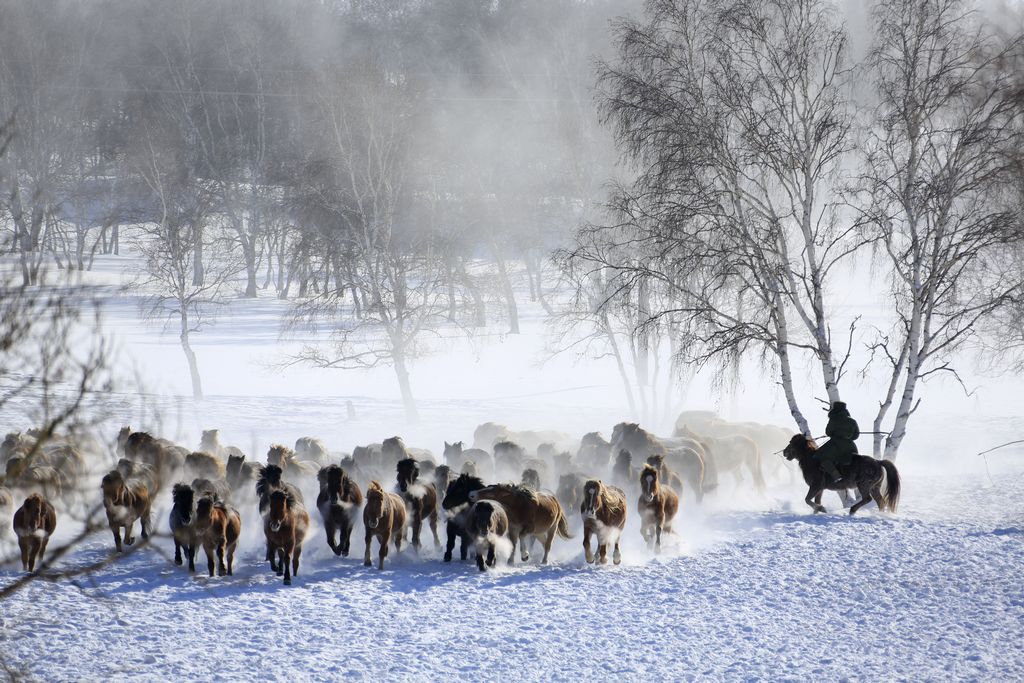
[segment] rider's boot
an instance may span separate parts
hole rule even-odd
[[[827,477],[833,485],[842,481],[842,477],[839,472],[835,464],[829,461],[822,462],[822,467]]]

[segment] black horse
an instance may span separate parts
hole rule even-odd
[[[445,510],[447,517],[447,542],[444,560],[450,563],[456,539],[460,539],[460,559],[464,561],[468,555],[468,549],[473,540],[469,532],[469,522],[468,515],[471,505],[470,494],[485,487],[483,480],[472,475],[463,473],[449,484],[441,506]]]
[[[801,468],[803,477],[809,488],[805,501],[815,512],[827,512],[821,504],[822,493],[826,489],[837,491],[856,488],[862,498],[850,508],[849,514],[853,515],[873,498],[880,510],[896,511],[901,489],[900,477],[894,464],[888,460],[877,460],[871,457],[854,455],[850,464],[840,468],[841,480],[832,484],[814,457],[817,446],[813,440],[801,434],[795,434],[782,453],[789,460],[796,460]],[[882,488],[883,480],[886,484],[884,494]]]

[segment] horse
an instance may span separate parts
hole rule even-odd
[[[168,474],[182,467],[188,451],[166,439],[159,439],[146,432],[132,432],[129,427],[123,427],[118,437],[119,454],[131,460],[145,463],[150,465],[161,474]]]
[[[315,475],[319,469],[316,463],[298,460],[294,451],[286,446],[279,444],[272,444],[268,450],[267,457],[267,461],[268,465],[276,466],[280,468],[291,476],[302,477]]]
[[[539,491],[541,488],[541,478],[536,468],[528,468],[523,470],[521,480],[521,485],[524,487],[533,491]]]
[[[787,460],[796,460],[800,467],[803,477],[809,488],[804,501],[817,513],[827,511],[821,504],[821,496],[825,489],[838,491],[857,488],[862,499],[851,506],[848,513],[852,516],[873,498],[880,510],[896,512],[901,490],[901,480],[895,465],[890,460],[879,460],[861,455],[854,455],[850,463],[840,468],[841,481],[831,483],[813,455],[818,447],[813,440],[801,434],[795,434],[782,453]],[[881,490],[884,481],[886,491]]]
[[[292,484],[282,480],[283,469],[279,466],[268,464],[260,468],[258,478],[256,482],[256,493],[258,500],[259,514],[265,518],[269,512],[272,493],[280,490],[285,492],[291,497],[303,504],[304,500],[300,490]],[[270,545],[268,543],[265,560],[271,562],[272,569],[276,565]]]
[[[37,559],[41,564],[50,537],[54,532],[56,524],[56,512],[53,505],[38,493],[33,493],[27,497],[20,508],[13,515],[13,528],[18,540],[23,570],[29,572],[35,571]]]
[[[591,432],[582,437],[576,457],[576,461],[593,471],[601,471],[609,466],[612,454],[612,444],[608,441],[598,432]]]
[[[196,509],[195,492],[191,485],[179,483],[172,488],[172,506],[169,517],[169,525],[174,541],[175,551],[174,560],[175,564],[180,566],[183,562],[182,555],[183,548],[188,561],[188,571],[195,572],[194,562],[198,541],[195,525],[196,519]]]
[[[659,471],[661,481],[663,481],[674,490],[682,491],[682,481],[679,477],[667,464],[663,455],[653,455],[648,457],[645,466],[653,467]]]
[[[525,449],[519,445],[510,441],[505,440],[495,443],[493,448],[494,458],[495,474],[496,478],[502,479],[514,477],[517,472],[521,472],[526,455]]]
[[[629,450],[621,449],[616,457],[612,473],[612,479],[616,485],[623,489],[632,489],[638,478],[638,470],[632,464],[632,455]]]
[[[397,553],[400,552],[406,519],[406,509],[404,501],[396,494],[384,491],[379,482],[371,481],[366,494],[366,503],[363,510],[363,518],[365,530],[365,545],[364,566],[371,566],[371,546],[373,538],[377,538],[380,545],[378,570],[383,570],[389,542],[393,539]]]
[[[199,477],[209,479],[223,479],[226,475],[225,465],[217,456],[210,452],[196,451],[188,454],[185,459],[184,464],[184,471],[186,476]]]
[[[57,469],[47,464],[40,464],[48,461],[44,458],[37,459],[35,455],[12,457],[6,462],[4,480],[11,486],[23,489],[38,489],[47,498],[60,498],[68,482]]]
[[[460,560],[467,560],[468,548],[473,541],[468,532],[468,510],[472,505],[469,498],[470,494],[486,486],[481,479],[472,474],[463,473],[449,483],[441,504],[446,514],[446,522],[447,540],[444,562],[451,562],[456,539],[460,539]]]
[[[202,544],[207,560],[209,576],[213,578],[215,569],[214,556],[217,561],[217,576],[232,575],[234,554],[241,531],[241,519],[237,510],[229,507],[222,501],[209,494],[201,497],[196,504],[195,531],[198,541]]]
[[[709,459],[713,459],[719,472],[731,472],[738,486],[743,482],[743,469],[750,473],[757,493],[763,493],[765,486],[762,463],[761,450],[753,439],[741,433],[724,433],[718,436],[701,435],[683,427],[681,437],[697,441],[704,449]]]
[[[348,556],[350,548],[350,539],[356,518],[356,510],[363,505],[363,496],[360,488],[339,465],[330,465],[318,471],[318,480],[320,484],[320,490],[317,500],[317,507],[321,515],[329,546],[335,555]],[[335,542],[336,532],[340,532],[339,542]]]
[[[571,539],[566,518],[559,502],[553,495],[540,492],[535,492],[515,484],[496,484],[471,492],[468,497],[470,502],[474,503],[480,500],[493,500],[502,504],[509,518],[509,537],[512,542],[512,552],[508,560],[509,565],[513,564],[516,544],[519,544],[521,561],[530,559],[526,541],[540,539],[544,548],[544,554],[540,564],[547,564],[551,545],[556,534],[565,539]]]
[[[14,499],[11,491],[7,488],[0,486],[0,536],[5,535],[10,527],[11,522],[13,518],[13,509]]]
[[[420,538],[423,519],[427,518],[434,538],[435,546],[440,548],[440,541],[437,531],[437,493],[433,484],[422,484],[418,483],[419,471],[418,462],[412,458],[405,458],[397,463],[396,467],[398,488],[408,508],[411,528],[412,544],[417,551],[421,546]]]
[[[314,437],[301,437],[296,440],[294,448],[297,457],[306,461],[312,461],[322,465],[327,465],[329,460],[329,452],[323,441]]]
[[[468,533],[474,540],[476,548],[476,560],[479,571],[485,571],[485,556],[487,566],[494,567],[496,562],[495,548],[499,539],[506,538],[509,530],[509,519],[503,506],[496,501],[488,500],[479,500],[468,511]]]
[[[225,501],[230,501],[232,491],[226,480],[222,479],[218,479],[194,478],[191,484],[192,488],[198,496],[211,495],[220,500]]]
[[[574,510],[581,501],[580,494],[584,485],[587,480],[586,476],[580,473],[567,473],[560,476],[556,496],[564,509]]]
[[[494,460],[489,451],[478,448],[465,449],[462,440],[450,444],[445,441],[443,459],[454,471],[465,472],[466,463],[473,463],[474,469],[481,468],[489,474],[494,473]]]
[[[717,481],[716,471],[711,467],[712,461],[707,458],[701,445],[693,440],[676,439],[671,445],[643,429],[637,423],[620,423],[614,426],[611,440],[615,451],[627,450],[635,457],[644,460],[653,455],[663,455],[674,471],[676,471],[693,491],[697,502],[702,502],[704,494],[713,489]]]
[[[637,507],[641,522],[641,534],[650,549],[652,545],[656,552],[660,552],[662,531],[671,533],[672,522],[679,508],[679,499],[673,488],[660,484],[661,474],[658,468],[647,463],[640,474],[641,495],[638,500]]]
[[[124,528],[124,544],[131,545],[135,542],[132,533],[134,523],[137,519],[141,521],[142,539],[148,539],[151,527],[151,502],[150,493],[145,483],[135,480],[127,480],[116,470],[112,470],[102,477],[101,486],[103,500],[109,527],[114,537],[116,550],[118,553],[122,552],[121,528]]]
[[[233,491],[239,490],[244,488],[257,480],[259,476],[259,464],[245,461],[246,455],[229,454],[226,467],[225,478]]]
[[[586,561],[591,564],[596,561],[602,564],[607,564],[607,545],[613,543],[613,561],[617,566],[621,561],[619,542],[627,517],[626,497],[622,489],[612,486],[606,486],[599,480],[589,480],[584,486],[582,503],[580,509],[583,520],[584,532],[583,543]],[[590,540],[592,535],[596,535],[598,542],[598,557],[591,552]]]
[[[119,459],[115,469],[119,472],[125,480],[132,479],[144,482],[150,490],[157,490],[158,474],[153,466],[140,462],[133,461],[126,458]]]
[[[198,451],[209,453],[220,458],[233,455],[244,455],[240,448],[233,446],[225,446],[220,443],[219,436],[219,429],[203,430]]]
[[[271,568],[279,575],[283,575],[283,584],[290,585],[292,576],[297,575],[303,543],[308,530],[310,521],[308,513],[300,500],[285,490],[278,489],[271,493],[269,511],[265,518],[264,529],[268,550],[271,556]],[[274,556],[276,551],[278,560],[275,565]]]

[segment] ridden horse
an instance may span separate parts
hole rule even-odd
[[[129,546],[134,543],[132,531],[135,520],[141,520],[142,538],[148,539],[151,526],[150,516],[151,510],[151,502],[150,493],[145,483],[132,480],[126,481],[118,470],[113,470],[104,476],[101,482],[101,489],[103,493],[103,500],[109,527],[114,537],[116,552],[122,552],[121,528],[124,527],[124,543]]]
[[[565,539],[571,539],[566,518],[559,502],[553,495],[540,492],[535,492],[515,484],[496,484],[479,489],[469,494],[469,501],[474,503],[480,500],[494,500],[502,504],[509,518],[509,537],[512,542],[512,550],[507,563],[513,564],[516,544],[519,544],[521,561],[526,561],[530,558],[527,543],[528,538],[531,545],[534,540],[540,539],[544,548],[544,554],[540,564],[545,564],[548,559],[551,545],[556,534]]]
[[[626,521],[627,511],[625,493],[615,486],[606,486],[599,480],[589,480],[584,486],[582,503],[580,509],[583,518],[584,532],[583,543],[586,561],[590,563],[597,561],[601,564],[607,564],[607,545],[613,543],[613,561],[617,566],[621,561],[619,542]],[[598,540],[598,557],[591,552],[590,539],[592,535],[596,535]]]
[[[184,483],[175,484],[172,490],[172,506],[169,517],[169,524],[174,541],[175,550],[174,563],[179,566],[183,563],[182,552],[183,548],[188,561],[188,568],[190,572],[195,572],[194,560],[198,543],[198,538],[195,526],[196,518],[196,512],[195,491],[192,486]]]
[[[818,447],[813,440],[801,434],[795,434],[782,453],[787,460],[797,460],[805,481],[809,488],[805,501],[816,513],[828,511],[821,505],[821,496],[825,489],[838,491],[856,488],[862,498],[849,509],[851,517],[873,498],[880,510],[896,512],[901,490],[901,480],[895,465],[890,460],[879,460],[861,455],[854,455],[851,463],[840,468],[842,479],[831,483],[813,455]],[[881,490],[884,481],[886,491]]]
[[[328,544],[335,555],[348,556],[350,548],[350,538],[356,519],[358,509],[363,505],[363,496],[360,488],[339,465],[330,465],[318,471],[318,480],[320,484],[320,490],[317,500],[317,506],[322,518]],[[335,537],[340,531],[340,539],[336,542]]]
[[[241,531],[241,519],[238,511],[211,495],[204,495],[196,502],[195,531],[198,541],[202,544],[207,560],[209,576],[213,578],[216,558],[217,576],[232,575],[234,554]]]
[[[35,571],[37,560],[42,563],[48,541],[55,529],[56,523],[56,513],[53,505],[38,493],[33,493],[26,498],[22,506],[13,515],[13,529],[18,538],[23,570],[29,572]]]
[[[419,464],[414,458],[406,458],[398,462],[396,467],[397,475],[397,484],[402,497],[408,509],[412,544],[417,551],[421,548],[420,536],[423,519],[427,517],[434,539],[435,546],[440,548],[440,541],[437,531],[437,493],[433,484],[422,484],[418,482],[419,472]]]
[[[488,500],[479,500],[468,511],[468,532],[474,540],[476,551],[476,560],[479,571],[485,571],[485,556],[487,566],[494,567],[496,562],[495,550],[498,539],[507,537],[509,529],[509,519],[503,506],[496,501]]]
[[[638,501],[637,508],[641,523],[641,534],[650,549],[653,545],[656,552],[660,552],[662,531],[671,533],[672,521],[678,511],[679,499],[673,488],[660,484],[661,473],[657,467],[647,464],[640,473],[641,494]]]
[[[366,494],[366,502],[363,512],[363,518],[365,530],[365,545],[364,566],[371,566],[371,548],[372,540],[375,536],[380,543],[378,569],[383,570],[389,543],[393,538],[396,552],[400,552],[406,519],[406,509],[404,501],[396,494],[384,491],[379,482],[371,481]]]
[[[444,562],[450,562],[456,539],[461,539],[460,554],[461,560],[466,560],[468,555],[468,548],[472,540],[468,530],[469,521],[468,516],[468,511],[471,506],[470,495],[485,486],[481,479],[471,474],[463,473],[449,484],[442,502],[442,508],[446,511],[447,529],[447,543],[444,558]]]
[[[308,513],[300,500],[286,490],[275,490],[270,496],[270,506],[264,522],[264,531],[271,558],[271,568],[279,575],[283,575],[283,584],[290,585],[292,576],[297,575],[303,543],[308,530],[310,521]],[[275,565],[274,556],[277,552],[277,561]]]

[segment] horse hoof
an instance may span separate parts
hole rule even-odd
[[[290,578],[284,578],[283,582],[285,586],[286,585],[291,585],[292,582]]]
[[[124,544],[129,546],[133,545],[134,541],[134,539],[129,539],[127,538],[123,540]]]
[[[342,550],[341,555],[344,557],[348,557],[349,553],[349,551],[347,550]]]
[[[180,558],[174,558],[176,559],[174,561],[175,565],[180,566],[183,564],[183,560]]]
[[[372,562],[369,560],[365,560],[363,564],[368,567],[368,566],[372,566]]]
[[[337,548],[333,550],[333,551],[336,556],[341,556],[343,551],[339,548]]]
[[[278,569],[275,573],[279,576],[282,576],[284,573],[282,569]]]
[[[448,553],[445,553],[443,560],[445,562],[451,562],[452,560],[452,554]]]

